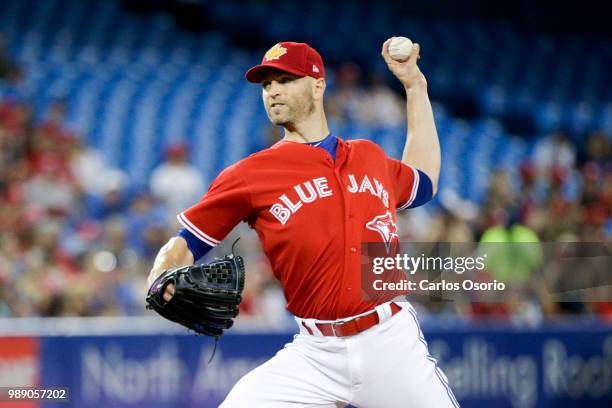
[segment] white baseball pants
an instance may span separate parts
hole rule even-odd
[[[349,404],[359,408],[418,408],[459,407],[458,403],[449,387],[446,377],[429,354],[427,346],[417,320],[416,313],[409,303],[399,303],[404,308],[393,317],[388,303],[377,307],[380,323],[367,330],[356,335],[342,338],[321,336],[312,319],[296,319],[300,328],[300,333],[271,359],[247,374],[234,387],[220,408],[252,408],[343,407]],[[314,332],[311,336],[302,325],[303,321]]]

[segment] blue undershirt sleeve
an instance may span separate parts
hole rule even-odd
[[[187,241],[187,245],[189,249],[192,253],[194,258],[194,262],[197,261],[209,252],[213,247],[207,244],[186,229],[182,228],[177,235],[183,237]]]
[[[433,197],[433,186],[430,178],[423,172],[417,169],[419,176],[419,183],[417,189],[416,197],[408,208],[412,208],[420,206],[430,201]]]

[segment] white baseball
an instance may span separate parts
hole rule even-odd
[[[405,37],[393,37],[389,45],[389,54],[394,60],[402,62],[408,59],[410,55],[412,50],[413,44],[411,40]]]

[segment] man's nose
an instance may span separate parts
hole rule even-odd
[[[281,86],[277,81],[271,81],[269,86],[268,89],[268,93],[272,96],[278,96],[280,93],[282,87]]]

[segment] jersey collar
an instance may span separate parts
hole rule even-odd
[[[336,157],[335,161],[336,167],[342,164],[346,159],[348,155],[350,144],[344,141],[341,137],[337,136],[332,136],[337,140]],[[284,147],[289,147],[299,149],[301,148],[310,149],[310,145],[306,143],[295,142],[282,139],[274,144],[271,148],[274,149]],[[328,137],[333,135],[331,133]]]
[[[317,147],[323,147],[329,145],[331,140],[332,142],[335,137],[332,133],[330,133],[323,139],[318,141],[312,142],[307,142],[306,144]]]

